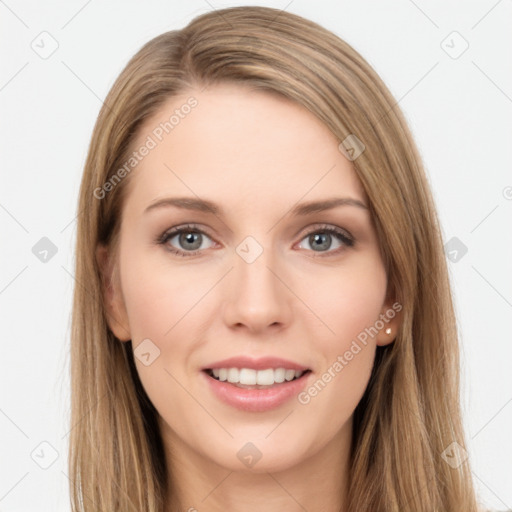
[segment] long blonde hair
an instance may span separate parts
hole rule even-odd
[[[407,510],[419,512],[477,512],[477,503],[467,460],[455,469],[441,455],[454,442],[465,447],[459,400],[459,365],[458,338],[440,229],[434,205],[417,148],[397,103],[375,71],[351,46],[321,26],[293,14],[266,7],[234,7],[197,16],[186,28],[165,33],[146,43],[124,68],[105,100],[93,132],[80,189],[71,349],[72,404],[69,465],[73,511],[164,512],[168,476],[155,411],[138,378],[133,361],[131,342],[122,343],[109,331],[103,293],[105,284],[94,252],[99,244],[106,244],[116,253],[124,191],[132,175],[128,175],[100,199],[97,193],[127,161],[141,123],[159,110],[165,100],[191,89],[230,81],[274,93],[299,103],[319,118],[341,142],[349,135],[356,135],[366,148],[352,163],[367,194],[387,272],[390,292],[403,305],[401,326],[393,344],[378,348],[373,370],[365,395],[355,410],[347,512],[401,512]]]

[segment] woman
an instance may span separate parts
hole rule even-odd
[[[168,512],[180,510],[437,511],[477,511],[460,414],[457,334],[438,220],[417,149],[395,100],[373,69],[351,46],[321,27],[293,14],[263,7],[236,7],[201,15],[182,30],[165,33],[146,44],[129,62],[107,96],[93,133],[80,191],[76,273],[72,342],[72,435],[70,442],[70,469],[73,510]]]

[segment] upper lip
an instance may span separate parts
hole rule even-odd
[[[271,368],[274,369],[280,368],[291,369],[302,371],[308,370],[308,367],[302,365],[292,361],[280,358],[270,356],[258,358],[253,358],[246,356],[238,356],[214,362],[202,368],[204,370],[208,370],[222,368],[245,368],[257,370],[262,370]]]

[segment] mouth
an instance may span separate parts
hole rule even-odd
[[[203,370],[209,377],[217,381],[226,383],[242,389],[267,389],[279,387],[284,384],[305,378],[307,374],[311,373],[310,369],[302,370],[288,369],[283,367],[277,368],[270,368],[259,370],[249,368],[222,367],[224,368],[208,368]]]

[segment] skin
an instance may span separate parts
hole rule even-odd
[[[97,257],[105,270],[109,261],[119,265],[111,287],[106,290],[112,330],[121,343],[131,339],[135,348],[148,337],[161,353],[148,367],[135,357],[138,372],[145,389],[157,410],[171,477],[168,511],[184,510],[307,511],[342,510],[346,494],[353,413],[368,383],[377,345],[392,343],[398,327],[399,314],[389,321],[307,405],[294,398],[276,409],[264,412],[243,412],[219,401],[212,393],[199,372],[210,363],[235,355],[274,356],[289,359],[311,368],[306,387],[314,383],[348,349],[355,338],[389,309],[395,300],[387,298],[387,278],[379,250],[375,229],[368,209],[347,205],[301,217],[293,217],[289,211],[299,203],[336,197],[351,197],[368,205],[364,190],[351,164],[338,149],[339,140],[308,110],[281,97],[226,83],[200,91],[195,89],[173,98],[141,128],[136,147],[192,94],[199,103],[134,169],[122,213],[119,252],[115,256],[99,246]],[[169,247],[191,252],[190,243],[174,235],[165,245],[154,242],[164,231],[194,222],[205,233],[199,254],[185,258],[169,252]],[[158,199],[182,196],[207,199],[222,207],[225,216],[170,207],[156,208],[145,214],[144,209]],[[327,233],[327,248],[316,249],[311,233],[322,233],[322,224],[343,229],[356,240],[352,248]],[[250,234],[264,251],[250,264],[236,253],[237,246]],[[253,442],[263,457],[250,469],[237,458],[237,453],[247,442]]]

